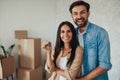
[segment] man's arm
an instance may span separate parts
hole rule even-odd
[[[98,56],[99,66],[94,69],[90,72],[84,76],[78,79],[79,80],[92,80],[97,77],[106,72],[112,67],[110,60],[110,43],[108,33],[103,29],[102,28],[100,32],[99,30],[98,39],[97,37],[98,41],[97,39],[99,45],[98,46]]]
[[[80,78],[76,79],[77,80],[93,80],[95,78],[108,71],[108,69],[104,69],[100,67],[96,67],[95,69],[86,75]]]

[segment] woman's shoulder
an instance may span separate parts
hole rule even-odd
[[[83,54],[83,48],[81,46],[77,46],[76,49],[76,55],[82,54]],[[78,54],[78,53],[79,53],[80,54]]]
[[[83,52],[83,48],[80,46],[78,46],[77,45],[76,50],[82,50]]]

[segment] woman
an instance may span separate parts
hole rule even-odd
[[[74,80],[79,74],[80,76],[80,70],[82,62],[83,53],[83,49],[78,45],[78,42],[76,36],[76,32],[74,27],[70,22],[66,21],[64,22],[62,22],[59,26],[57,32],[57,37],[55,47],[56,48],[52,49],[51,43],[48,41],[45,42],[42,47],[45,51],[47,54],[45,69],[47,70],[47,72],[52,74],[48,80]]]

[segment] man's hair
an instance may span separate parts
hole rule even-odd
[[[87,11],[88,12],[90,8],[90,7],[89,3],[86,2],[81,0],[77,0],[79,1],[76,1],[71,4],[69,9],[70,13],[72,13],[72,9],[76,6],[81,6],[82,5],[86,7]]]

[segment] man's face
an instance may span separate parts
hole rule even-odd
[[[88,21],[88,18],[90,13],[88,12],[87,11],[86,7],[82,5],[80,6],[75,6],[72,10],[72,14],[71,15],[73,20],[78,27],[78,28],[82,28],[86,26]]]

